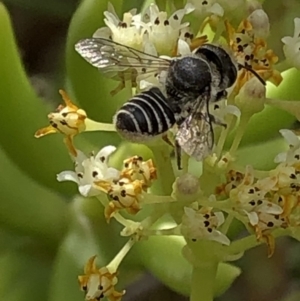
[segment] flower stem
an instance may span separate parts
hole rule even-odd
[[[214,296],[214,289],[215,279],[219,262],[211,260],[198,265],[193,267],[192,275],[191,290],[190,301],[212,301]]]
[[[145,194],[143,199],[143,203],[148,204],[162,204],[176,202],[176,200],[170,196],[165,196],[150,194]]]
[[[85,131],[111,131],[116,132],[115,125],[110,123],[105,123],[97,122],[91,119],[87,118],[85,121],[85,125],[86,127]]]
[[[230,246],[227,247],[227,251],[225,251],[229,254],[237,254],[245,251],[255,247],[263,243],[263,241],[258,241],[255,235],[251,235],[233,242]],[[272,236],[275,238],[283,236],[290,235],[291,231],[290,229],[278,229],[272,232]]]
[[[240,143],[245,132],[247,125],[247,124],[249,121],[249,117],[247,116],[242,116],[239,123],[238,128],[236,132],[235,137],[234,139],[231,147],[229,153],[233,156],[237,150]]]
[[[154,184],[152,190],[151,188],[152,193],[166,195],[171,195],[172,190],[172,186],[175,180],[175,178],[171,162],[170,153],[168,145],[161,144],[158,144],[154,145],[149,145],[149,146],[153,153],[158,175],[158,179]]]
[[[234,120],[234,118],[233,116],[229,116],[228,121],[226,128],[222,128],[221,134],[218,140],[217,147],[216,145],[216,150],[215,152],[218,158],[220,159],[224,145],[230,129],[231,129],[232,124]]]
[[[114,258],[107,266],[107,270],[108,269],[110,273],[112,273],[116,272],[121,262],[130,250],[135,243],[135,240],[131,238],[128,241]]]
[[[234,215],[233,215],[229,213],[224,223],[221,227],[220,229],[222,233],[226,235],[229,229],[231,224],[234,219]]]

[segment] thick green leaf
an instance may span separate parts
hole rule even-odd
[[[59,17],[63,19],[66,19],[71,17],[72,13],[75,8],[75,1],[61,1],[57,0],[44,2],[45,1],[35,0],[31,1],[23,0],[5,0],[7,4],[11,4],[15,6],[19,6],[24,10],[30,10],[34,13],[42,14],[47,16],[56,18]]]
[[[63,235],[66,222],[66,212],[67,206],[64,200],[58,195],[35,182],[15,166],[4,153],[0,147],[0,164],[2,171],[0,176],[1,190],[0,213],[0,225],[9,229],[18,234],[28,235],[36,238],[53,247],[55,247]]]
[[[256,170],[269,170],[275,167],[274,159],[276,155],[287,150],[288,146],[285,140],[281,136],[281,138],[274,139],[261,143],[255,145],[251,145],[240,148],[237,153],[237,159],[235,163],[241,166],[245,166],[249,164],[253,166]]]
[[[36,300],[47,300],[48,292],[48,286],[51,273],[52,255],[46,250],[34,243],[30,242],[23,244],[17,248],[13,249],[1,254],[0,259],[1,280],[0,283],[0,299],[3,300],[15,301]]]
[[[48,137],[38,140],[34,136],[35,131],[48,124],[47,115],[49,113],[43,103],[35,94],[27,78],[23,68],[12,31],[11,23],[7,12],[4,6],[0,3],[0,77],[0,117],[0,139],[2,148],[7,154],[16,164],[33,178],[37,180],[44,185],[63,193],[70,192],[70,186],[67,184],[61,184],[56,181],[55,174],[67,167],[71,167],[71,162],[67,152],[62,142],[62,136]]]
[[[178,237],[152,237],[147,241],[138,243],[136,247],[137,249],[137,255],[142,264],[152,273],[165,284],[175,291],[185,295],[189,295],[191,279],[192,267],[183,256],[181,252],[182,248],[185,244],[183,239]],[[215,295],[220,295],[229,288],[234,280],[239,276],[241,272],[239,268],[229,264],[221,263],[218,268],[217,277],[215,285]]]

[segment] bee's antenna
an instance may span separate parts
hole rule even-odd
[[[238,67],[241,68],[245,69],[250,72],[264,85],[266,85],[266,82],[262,78],[256,71],[251,68],[251,67],[240,64],[238,64]]]

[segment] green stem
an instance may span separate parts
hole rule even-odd
[[[210,261],[204,262],[198,265],[193,267],[192,275],[191,290],[190,301],[212,301],[214,296],[214,288],[215,280],[219,261]]]
[[[124,258],[128,253],[136,242],[134,239],[130,238],[128,241],[114,258],[110,263],[106,266],[110,273],[115,273],[117,270],[120,264]]]
[[[221,226],[220,231],[224,234],[226,235],[234,219],[234,215],[233,215],[229,213],[223,225]]]
[[[252,235],[241,239],[234,242],[229,246],[227,248],[227,253],[232,255],[240,253],[255,247],[263,243],[263,241],[258,241],[255,235]],[[278,229],[272,232],[272,236],[275,238],[283,236],[291,235],[291,230],[289,229]]]
[[[220,160],[220,156],[221,157],[225,142],[226,142],[226,139],[234,121],[234,116],[229,116],[226,128],[222,128],[221,134],[218,140],[218,141],[215,153]]]
[[[149,146],[153,153],[154,157],[155,165],[157,169],[158,177],[157,181],[154,184],[152,190],[151,188],[152,193],[166,195],[171,195],[172,190],[172,186],[175,180],[175,177],[171,162],[169,146],[165,144],[158,144],[154,145],[149,145]]]
[[[162,204],[176,202],[176,200],[170,196],[163,196],[151,194],[145,194],[143,198],[143,203],[148,204]]]
[[[182,235],[180,230],[181,228],[181,226],[175,226],[175,227],[167,229],[157,229],[151,230],[151,229],[144,232],[142,233],[145,234],[147,236],[171,236],[180,236]]]
[[[235,137],[231,146],[229,153],[233,156],[237,150],[240,143],[245,132],[247,125],[247,124],[249,121],[249,117],[247,116],[241,116],[240,122],[239,123],[238,128],[236,132]]]
[[[225,28],[224,29],[224,24],[221,22],[220,21],[217,25],[217,26],[213,40],[213,43],[217,43],[219,40]]]

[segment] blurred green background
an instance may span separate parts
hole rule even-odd
[[[0,165],[0,300],[15,301],[41,300],[58,301],[79,301],[85,298],[79,290],[76,276],[82,273],[84,263],[91,255],[98,254],[99,264],[106,265],[126,240],[117,236],[120,229],[113,220],[108,226],[103,219],[103,209],[95,199],[84,199],[75,196],[77,187],[69,183],[56,183],[55,176],[60,171],[73,168],[60,137],[53,136],[37,140],[33,138],[35,130],[47,124],[46,115],[61,102],[58,89],[65,87],[88,112],[90,116],[100,121],[110,121],[111,116],[125,96],[122,92],[110,106],[96,98],[103,93],[107,93],[116,84],[102,78],[83,61],[73,66],[72,51],[66,53],[67,35],[71,19],[79,4],[78,0],[6,0],[4,3],[10,15],[17,46],[13,42],[8,18],[5,9],[1,6],[0,19]],[[267,260],[265,246],[249,251],[236,264],[242,268],[243,272],[233,285],[218,301],[272,301],[300,301],[300,245],[289,239],[282,239],[277,242],[275,255]],[[150,241],[137,246],[122,265],[119,289],[126,286],[127,292],[123,301],[166,300],[188,300],[178,292],[184,293],[186,278],[181,266],[186,264],[176,262],[181,253],[175,253],[169,266],[178,264],[178,283],[160,274],[157,266],[164,267],[164,263],[170,254],[162,251],[172,247],[172,240],[158,241],[159,247],[154,251]],[[270,47],[282,58],[281,37],[293,34],[293,19],[300,16],[300,0],[265,0],[264,7],[270,17],[271,27]],[[119,138],[115,134],[89,133],[77,139],[77,143],[85,150],[89,151],[109,143],[119,143]],[[99,28],[103,23],[102,11],[87,22],[85,18],[81,24],[73,24],[68,40],[76,39],[75,28],[82,28],[82,35],[87,34],[97,23]],[[142,1],[114,0],[118,12],[142,5]],[[85,72],[94,72],[96,78],[91,82],[84,82]],[[126,155],[135,154],[136,148],[127,146]],[[29,84],[23,72],[18,57],[22,60]],[[158,276],[173,289],[167,287],[153,275]],[[86,0],[86,11],[93,1]],[[97,6],[106,6],[99,0]]]

